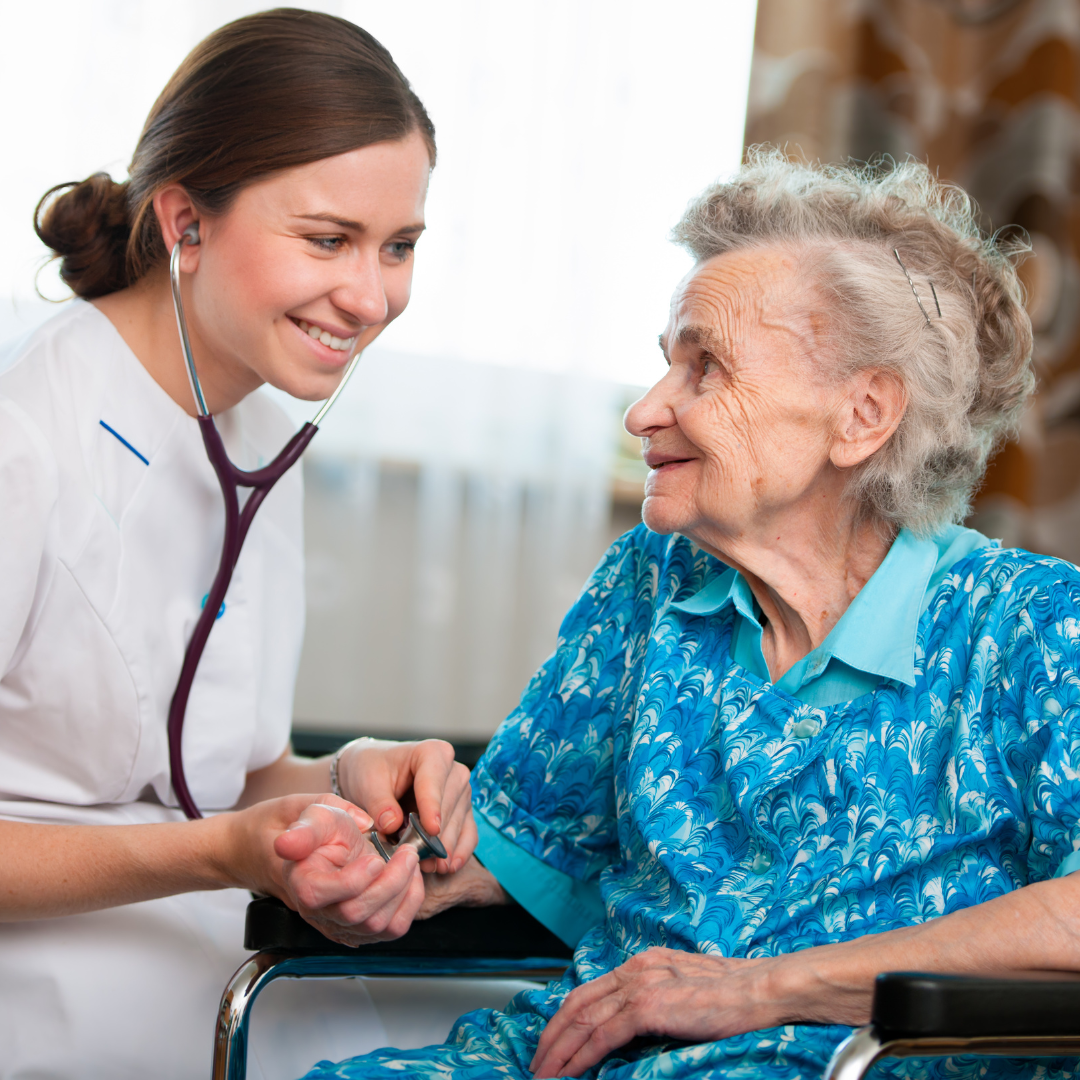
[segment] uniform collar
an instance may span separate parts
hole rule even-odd
[[[877,570],[862,588],[822,644],[800,661],[785,677],[794,676],[801,683],[819,676],[833,657],[856,670],[913,686],[915,682],[915,641],[927,587],[939,561],[940,545],[933,539],[920,539],[906,529],[901,530]],[[671,607],[692,616],[715,615],[730,606],[760,630],[761,620],[747,581],[731,567],[695,594]]]

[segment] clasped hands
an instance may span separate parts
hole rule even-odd
[[[425,885],[422,873],[452,875],[467,865],[478,836],[472,816],[468,769],[454,761],[451,745],[434,740],[411,743],[365,741],[347,750],[339,760],[338,777],[348,800],[331,795],[291,795],[255,805],[245,814],[255,816],[256,837],[250,837],[251,819],[246,823],[254,887],[279,897],[327,937],[347,945],[401,937],[418,915],[424,917]],[[408,846],[398,849],[385,863],[367,836],[372,827],[391,835],[403,826],[406,815],[399,801],[411,790],[423,828],[443,842],[448,858],[418,861],[417,852]]]

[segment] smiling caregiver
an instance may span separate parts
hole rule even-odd
[[[283,8],[237,21],[210,35],[182,64],[151,111],[123,185],[102,174],[50,191],[38,209],[38,234],[62,260],[61,274],[79,298],[6,355],[0,387],[0,732],[0,1077],[189,1077],[205,1075],[219,990],[240,960],[246,889],[279,895],[326,932],[350,939],[403,933],[424,899],[417,852],[403,848],[387,862],[357,838],[356,826],[395,831],[405,820],[399,800],[412,788],[423,827],[443,840],[447,856],[422,865],[443,874],[463,866],[475,842],[467,774],[446,743],[355,741],[332,759],[302,761],[289,748],[292,699],[304,621],[301,485],[298,469],[285,470],[254,518],[234,503],[236,470],[264,470],[292,434],[284,416],[256,390],[265,382],[307,401],[331,398],[351,361],[406,307],[435,145],[427,113],[384,48],[357,26],[329,16]],[[172,251],[181,326],[198,374],[189,381],[169,284]],[[208,637],[196,671],[201,603]]]

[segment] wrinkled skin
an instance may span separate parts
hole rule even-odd
[[[883,559],[891,543],[871,522],[860,521],[845,495],[849,471],[879,449],[899,426],[906,402],[903,387],[889,374],[871,369],[843,379],[837,375],[829,339],[826,306],[815,293],[794,253],[769,248],[725,254],[698,265],[677,288],[661,343],[669,363],[667,374],[626,412],[626,429],[642,438],[644,457],[651,470],[646,482],[643,520],[654,532],[683,534],[744,574],[767,619],[761,645],[774,680],[821,642]]]
[[[842,491],[843,477],[829,459],[841,402],[827,371],[814,356],[815,318],[805,307],[810,298],[794,278],[790,257],[771,252],[730,254],[707,262],[679,286],[662,340],[669,363],[667,374],[626,413],[627,428],[644,439],[643,452],[652,470],[647,478],[643,515],[649,527],[664,533],[677,531],[717,548],[766,539],[771,522],[811,492],[834,497]]]
[[[415,918],[426,919],[453,906],[477,907],[510,904],[510,899],[493,875],[474,857],[469,859],[461,870],[451,875],[425,875],[425,899]]]
[[[283,862],[279,896],[325,935],[341,943],[355,946],[368,941],[397,938],[406,932],[424,899],[424,886],[415,850],[407,847],[395,852],[389,863],[384,862],[366,836],[372,824],[371,818],[358,808],[329,794],[306,806],[295,821],[274,840],[273,848]]]
[[[577,1076],[638,1035],[651,1035],[702,1043],[793,1022],[856,1025],[869,1023],[874,980],[880,972],[911,970],[987,976],[1012,971],[1077,971],[1080,967],[1079,874],[1031,884],[995,899],[913,926],[766,958],[734,959],[655,947],[638,954],[613,971],[573,990],[543,1033],[530,1067],[537,1077]]]
[[[317,799],[304,797],[295,817],[273,841],[273,851],[283,862],[277,894],[329,938],[351,945],[402,936],[416,917],[425,917],[457,902],[468,903],[476,884],[467,869],[477,837],[472,811],[468,769],[454,760],[452,745],[439,740],[400,743],[373,739],[351,746],[339,759],[339,782],[352,803],[328,794]],[[411,791],[424,829],[442,840],[449,858],[419,861],[409,846],[396,851],[386,864],[367,838],[372,826],[392,836],[403,826],[406,814],[399,801]],[[430,882],[454,881],[450,889],[434,884],[425,891],[425,875]]]
[[[697,265],[677,288],[661,343],[669,366],[665,376],[626,412],[626,428],[641,439],[649,470],[642,519],[654,532],[683,534],[744,574],[765,616],[762,649],[774,680],[824,639],[884,557],[891,543],[870,523],[862,523],[845,495],[849,472],[888,441],[903,417],[905,393],[895,378],[874,369],[841,379],[831,353],[825,309],[796,253],[768,248],[725,254]],[[571,994],[544,1032],[532,1065],[538,1076],[577,1075],[637,1035],[664,1035],[692,1041],[714,1040],[795,1017],[814,1019],[813,1004],[793,1002],[782,986],[815,987],[814,958],[804,954],[768,961],[727,959],[654,947]],[[849,1001],[833,1002],[832,1020],[858,1019],[869,998],[858,993]]]
[[[638,1035],[658,1035],[691,1042],[713,1041],[748,1030],[754,997],[761,992],[760,960],[734,960],[655,947],[637,955],[608,974],[574,989],[544,1030],[530,1067],[537,1077],[577,1076]]]

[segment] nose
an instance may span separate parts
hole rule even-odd
[[[331,301],[352,320],[366,327],[377,326],[386,321],[388,314],[388,303],[381,265],[377,252],[370,256],[366,254],[350,263],[346,274],[338,285],[331,293]]]
[[[676,425],[676,417],[668,396],[668,376],[665,376],[628,408],[624,416],[624,427],[630,434],[642,438],[649,438],[662,429]]]

